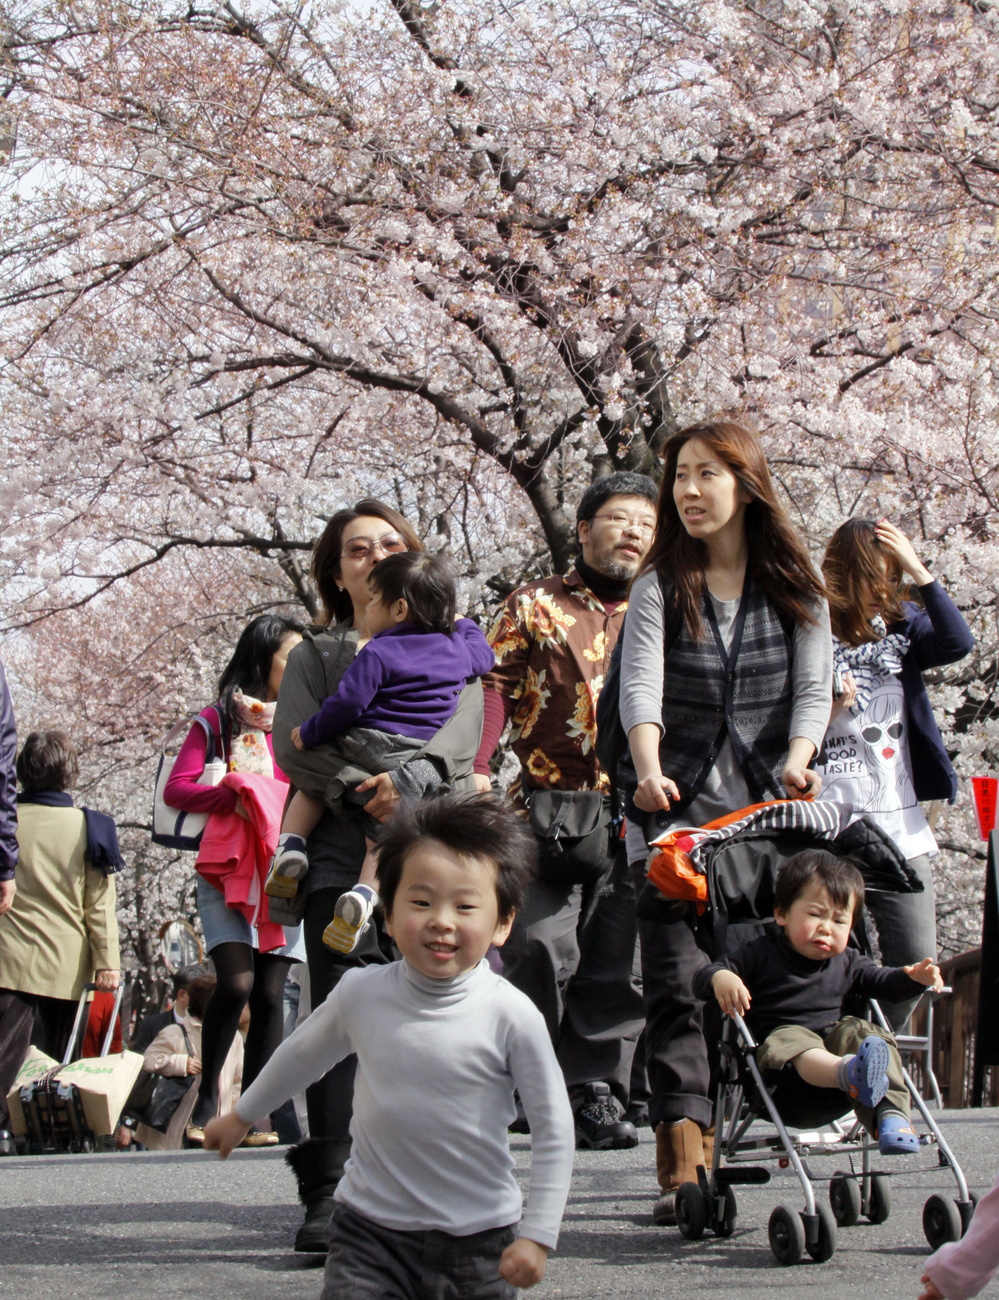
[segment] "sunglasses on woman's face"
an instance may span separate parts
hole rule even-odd
[[[356,561],[367,560],[377,547],[384,555],[399,553],[408,550],[408,542],[399,532],[389,531],[376,538],[357,536],[352,538],[345,544],[340,557]]]

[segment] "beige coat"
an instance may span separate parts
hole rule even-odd
[[[22,804],[18,808],[19,859],[15,876],[17,890],[12,907],[0,919],[0,988],[75,1001],[96,970],[120,968],[118,929],[115,915],[116,893],[114,878],[84,864],[86,837],[84,813],[77,808]]]
[[[144,1054],[143,1067],[146,1071],[176,1077],[186,1076],[189,1057],[183,1031],[176,1022],[161,1030]],[[222,1066],[219,1083],[220,1113],[225,1114],[233,1109],[240,1094],[243,1063],[243,1040],[238,1031]],[[202,1022],[187,1012],[182,1018],[196,1058],[201,1060]]]
[[[136,1140],[152,1151],[179,1150],[183,1144],[185,1129],[197,1101],[200,1075],[187,1076],[188,1050],[181,1027],[175,1022],[166,1026],[156,1037],[144,1054],[144,1070],[174,1077],[189,1077],[190,1083],[187,1093],[180,1102],[164,1133],[141,1122],[135,1127]],[[243,1041],[238,1032],[223,1065],[220,1077],[220,1111],[225,1113],[234,1107],[240,1093],[243,1061]],[[182,1018],[195,1055],[200,1060],[202,1027],[201,1021],[186,1013]]]

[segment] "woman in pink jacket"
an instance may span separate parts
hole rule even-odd
[[[304,943],[298,927],[285,930],[285,945],[267,953],[260,952],[256,932],[242,912],[227,905],[223,892],[199,875],[196,900],[207,947],[219,981],[205,1011],[202,1035],[202,1071],[198,1099],[186,1131],[190,1142],[201,1143],[205,1123],[219,1112],[219,1078],[244,1008],[249,1001],[251,1019],[245,1047],[244,1079],[249,1085],[281,1041],[283,1033],[283,991],[290,963],[305,959]],[[230,771],[258,774],[288,786],[287,778],[275,762],[270,731],[278,691],[289,652],[301,639],[301,624],[277,615],[263,615],[252,620],[244,630],[218,683],[219,701],[201,712]],[[235,791],[227,786],[204,786],[196,784],[205,767],[207,738],[203,727],[195,722],[181,749],[163,793],[168,806],[191,812],[246,815]],[[277,1143],[276,1133],[258,1132],[248,1135],[247,1146]]]

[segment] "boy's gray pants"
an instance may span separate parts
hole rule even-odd
[[[500,1277],[498,1267],[502,1253],[517,1237],[516,1226],[501,1227],[459,1237],[439,1231],[407,1232],[384,1228],[340,1203],[334,1207],[328,1231],[329,1249],[326,1262],[321,1300],[515,1300],[516,1290]]]

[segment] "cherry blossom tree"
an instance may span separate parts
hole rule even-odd
[[[338,3],[0,2],[4,32],[0,327],[4,392],[4,566],[10,626],[89,607],[162,568],[176,577],[221,569],[250,604],[311,600],[307,550],[332,508],[366,491],[387,497],[459,558],[473,607],[572,553],[572,504],[590,477],[619,467],[656,471],[658,449],[674,427],[719,409],[738,410],[760,428],[793,512],[816,546],[849,513],[888,514],[908,531],[975,623],[980,653],[934,684],[935,703],[964,775],[999,755],[996,715],[996,432],[997,10],[992,3],[684,0],[564,0]],[[967,803],[942,815],[939,832],[977,881]],[[941,891],[962,947],[974,922],[962,879]]]

